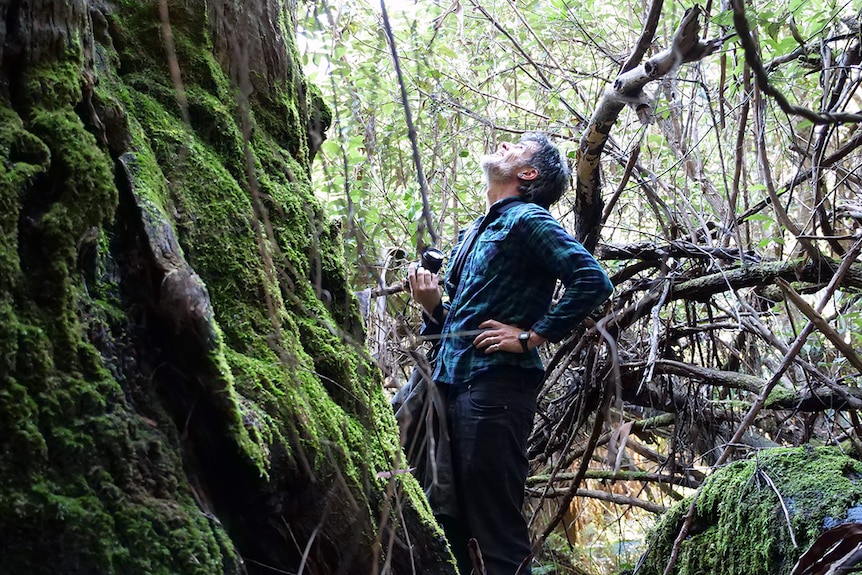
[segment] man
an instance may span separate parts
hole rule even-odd
[[[530,539],[522,509],[525,480],[528,472],[526,445],[535,414],[537,389],[543,375],[543,367],[536,348],[547,341],[559,342],[613,291],[608,277],[595,260],[546,210],[561,197],[570,181],[570,170],[555,146],[542,134],[526,134],[517,144],[501,144],[496,153],[483,156],[480,163],[486,178],[488,213],[460,238],[448,265],[446,287],[449,303],[443,304],[436,274],[413,266],[408,273],[413,296],[423,309],[425,321],[440,326],[440,346],[432,376],[446,397],[458,517],[439,517],[463,575],[471,573],[467,541],[477,539],[488,575],[529,574]],[[551,307],[557,278],[565,285],[565,293],[555,306]]]

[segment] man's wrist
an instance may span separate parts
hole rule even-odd
[[[526,330],[528,331],[523,331],[518,334],[518,340],[522,347],[523,353],[527,353],[548,340],[532,330]]]
[[[423,308],[423,311],[428,318],[435,323],[439,325],[442,325],[445,318],[445,308],[441,299],[430,313]]]
[[[548,339],[544,337],[532,330],[529,330],[529,337],[527,343],[527,347],[529,351],[539,346],[548,341]]]

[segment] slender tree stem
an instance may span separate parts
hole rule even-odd
[[[400,89],[402,104],[408,129],[408,135],[412,148],[414,165],[416,170],[423,206],[423,215],[424,225],[431,239],[431,243],[435,245],[439,243],[439,238],[435,231],[429,201],[429,195],[427,181],[422,167],[421,156],[419,152],[418,140],[402,72],[395,42],[384,0],[380,0],[380,4],[385,31],[387,36]],[[422,228],[420,224],[419,237],[421,243]],[[421,251],[421,246],[417,246],[417,251]]]

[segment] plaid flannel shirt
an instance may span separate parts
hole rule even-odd
[[[449,292],[448,313],[442,327],[440,345],[435,364],[434,380],[448,384],[464,383],[492,367],[509,366],[541,370],[543,366],[536,348],[527,353],[498,352],[487,354],[471,345],[475,335],[458,335],[478,328],[479,324],[490,319],[532,330],[551,341],[557,342],[570,332],[613,291],[610,280],[598,263],[544,208],[535,204],[518,202],[492,221],[476,240],[471,253],[467,255],[460,280],[453,292]],[[552,309],[551,304],[557,278],[565,285],[565,293]],[[454,255],[468,234],[462,234],[454,250]],[[499,202],[513,201],[506,198]]]

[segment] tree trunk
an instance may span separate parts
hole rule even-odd
[[[406,473],[382,479],[377,475],[400,466],[396,429],[372,362],[360,345],[361,324],[347,284],[338,230],[324,223],[310,186],[309,165],[329,115],[297,65],[292,5],[273,0],[249,2],[201,1],[0,0],[0,461],[0,571],[4,573],[376,573],[454,573],[451,558],[414,480]]]

